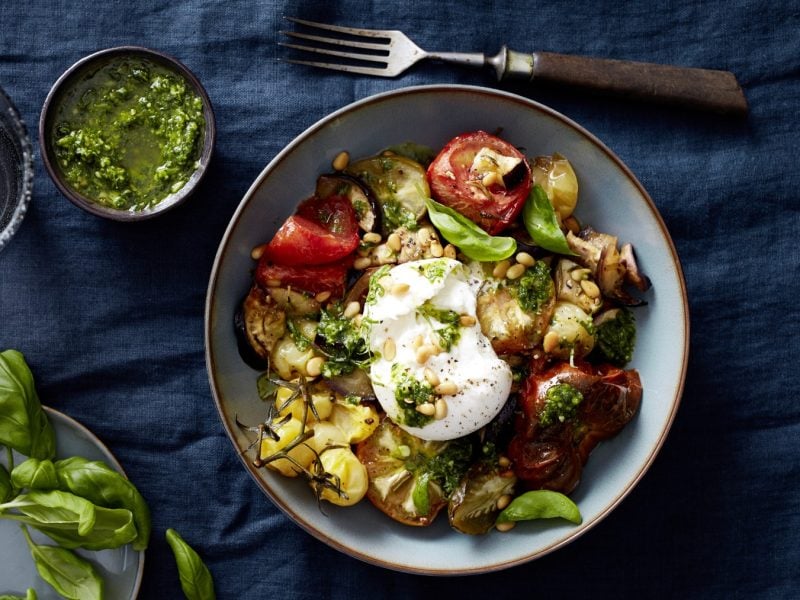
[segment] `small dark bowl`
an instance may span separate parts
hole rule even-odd
[[[209,97],[197,77],[184,65],[173,57],[159,51],[137,46],[122,46],[99,51],[79,60],[63,73],[52,87],[44,103],[39,122],[39,139],[42,158],[49,175],[58,188],[72,203],[85,210],[101,217],[124,222],[147,220],[161,214],[183,203],[196,189],[205,175],[214,149],[216,137],[215,117]],[[130,210],[116,209],[102,205],[75,190],[66,182],[56,159],[52,144],[51,134],[57,107],[64,93],[87,73],[112,60],[124,56],[140,56],[165,67],[182,76],[202,100],[204,121],[204,138],[197,168],[183,187],[151,207],[140,210]]]

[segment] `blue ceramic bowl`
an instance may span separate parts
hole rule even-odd
[[[251,186],[233,216],[221,242],[212,270],[206,305],[206,360],[212,391],[223,423],[244,467],[269,498],[303,529],[336,549],[367,562],[402,571],[438,575],[468,574],[499,570],[529,561],[571,542],[595,526],[619,504],[645,474],[665,440],[679,405],[688,360],[689,322],[685,285],[675,248],[654,203],[629,169],[596,137],[563,115],[528,99],[499,91],[467,86],[437,85],[402,89],[367,98],[343,108],[317,122],[285,147],[268,165]],[[437,149],[457,134],[478,129],[502,132],[503,137],[533,156],[557,152],[569,158],[579,178],[581,188],[577,213],[579,220],[634,244],[641,269],[652,278],[653,288],[647,295],[648,306],[637,310],[638,343],[631,366],[639,370],[645,391],[640,412],[619,436],[600,445],[592,454],[574,498],[584,516],[582,525],[551,521],[522,523],[508,533],[493,532],[477,538],[452,531],[443,515],[429,528],[406,527],[390,520],[366,501],[346,510],[331,506],[323,516],[306,483],[254,468],[245,451],[250,441],[235,424],[236,415],[243,422],[258,423],[264,412],[256,392],[256,374],[239,357],[232,321],[235,309],[251,284],[251,249],[268,240],[304,197],[312,195],[317,174],[329,171],[332,159],[343,149],[354,157],[367,156],[391,144],[414,141]]]
[[[216,124],[212,104],[202,84],[188,68],[175,58],[162,52],[138,46],[121,46],[98,51],[79,60],[63,73],[52,87],[43,105],[39,123],[39,140],[42,158],[47,171],[57,188],[75,205],[97,216],[123,222],[140,221],[153,218],[184,203],[197,189],[206,173],[214,150],[216,138]],[[99,204],[72,187],[66,180],[58,164],[53,147],[53,134],[54,122],[59,102],[73,85],[111,61],[129,57],[146,59],[164,67],[185,79],[192,90],[201,98],[203,105],[204,129],[196,168],[186,183],[178,190],[154,205],[142,210],[122,210]]]

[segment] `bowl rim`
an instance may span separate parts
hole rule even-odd
[[[279,151],[262,170],[247,190],[232,215],[220,241],[211,270],[205,303],[204,332],[206,367],[212,395],[225,431],[245,468],[265,495],[286,515],[302,529],[318,540],[343,553],[366,563],[396,571],[431,576],[473,575],[499,571],[527,563],[544,556],[576,540],[605,519],[632,491],[650,468],[668,436],[682,399],[688,366],[690,345],[690,324],[688,298],[684,273],[676,248],[663,219],[649,194],[627,165],[601,140],[578,123],[555,110],[534,100],[507,91],[478,86],[455,84],[431,84],[404,87],[375,94],[350,103],[326,115],[300,133]],[[583,136],[614,163],[634,186],[650,210],[668,248],[671,262],[675,267],[682,311],[683,346],[679,377],[670,409],[662,429],[638,471],[593,520],[580,526],[560,540],[527,555],[478,567],[452,568],[416,567],[390,562],[362,552],[317,530],[296,514],[288,503],[275,495],[239,447],[220,395],[211,347],[212,321],[219,270],[226,254],[233,251],[230,238],[256,191],[279,164],[310,136],[346,114],[370,105],[400,96],[438,92],[478,94],[512,101],[541,112],[571,128]]]
[[[78,60],[62,73],[52,86],[44,102],[40,115],[38,133],[41,157],[47,172],[59,191],[75,205],[90,213],[108,219],[125,222],[134,222],[150,219],[183,204],[196,190],[207,172],[216,143],[216,121],[212,103],[203,85],[194,73],[178,59],[167,53],[147,47],[132,45],[124,45],[99,50]],[[172,69],[185,78],[201,98],[205,123],[203,145],[198,162],[198,166],[184,186],[177,192],[169,195],[153,206],[137,211],[115,209],[98,204],[70,187],[63,179],[52,153],[48,132],[54,106],[59,96],[75,78],[92,65],[112,60],[116,56],[139,55]]]
[[[4,106],[11,120],[11,124],[15,130],[15,139],[20,145],[22,152],[21,160],[22,172],[21,185],[17,195],[16,205],[6,226],[0,232],[0,250],[4,249],[9,243],[21,225],[32,198],[34,178],[34,171],[33,148],[26,124],[19,111],[5,90],[0,86],[0,106]]]

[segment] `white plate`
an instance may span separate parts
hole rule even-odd
[[[0,594],[14,594],[24,596],[27,589],[32,587],[36,590],[39,600],[55,600],[61,598],[50,585],[40,578],[18,523],[0,519]],[[129,544],[121,548],[94,552],[77,550],[78,554],[92,561],[105,581],[105,596],[110,599],[133,599],[137,597],[144,568],[144,552],[135,552]],[[92,460],[100,460],[124,475],[122,467],[104,444],[86,428],[75,420],[49,407],[44,407],[56,433],[56,455],[58,459],[79,456]],[[53,545],[52,540],[29,527],[32,539],[38,543]],[[14,453],[15,465],[25,460],[24,456]],[[6,452],[2,452],[1,464],[7,465]]]
[[[222,421],[245,467],[269,498],[300,526],[329,545],[362,560],[401,571],[441,575],[475,573],[502,569],[537,558],[566,544],[594,526],[626,496],[652,463],[668,432],[680,400],[688,356],[689,324],[685,285],[675,248],[652,200],[627,167],[602,142],[568,118],[529,99],[494,90],[466,86],[441,85],[407,88],[374,96],[345,107],[322,119],[295,139],[270,162],[245,195],[223,237],[212,270],[206,305],[206,358],[211,386]],[[473,537],[452,532],[444,514],[429,528],[405,527],[390,520],[365,501],[350,509],[328,508],[323,516],[305,483],[253,468],[247,453],[248,439],[235,424],[236,415],[245,423],[259,423],[264,411],[256,392],[256,373],[239,358],[232,322],[235,308],[251,286],[251,248],[268,240],[301,200],[312,194],[317,175],[331,170],[331,161],[343,149],[354,158],[365,157],[393,144],[411,140],[438,149],[455,135],[479,129],[496,132],[531,156],[559,152],[570,160],[579,178],[581,189],[577,214],[581,221],[634,244],[642,270],[651,277],[654,289],[647,294],[648,306],[637,310],[638,344],[631,366],[639,370],[645,388],[641,412],[620,435],[597,448],[589,460],[580,486],[574,495],[584,518],[582,525],[548,522],[524,523],[508,533]]]

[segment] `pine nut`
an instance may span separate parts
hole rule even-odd
[[[494,268],[492,273],[495,278],[500,279],[504,278],[511,264],[509,260],[504,260],[497,263]]]
[[[470,327],[475,325],[477,321],[475,317],[471,315],[464,314],[460,316],[459,321],[460,325],[466,327]]]
[[[423,344],[417,349],[415,357],[418,363],[423,364],[432,356],[438,354],[438,349],[434,346],[430,344]]]
[[[441,420],[447,416],[448,409],[447,402],[442,398],[438,398],[435,403],[434,408],[435,406],[434,418],[437,420]]]
[[[456,251],[456,247],[451,244],[449,244],[443,248],[443,254],[446,258],[455,259],[457,254]]]
[[[575,281],[579,282],[583,280],[587,279],[590,271],[584,268],[577,268],[570,271],[570,278]]]
[[[320,375],[322,371],[322,367],[325,362],[325,358],[316,356],[308,360],[306,364],[306,371],[309,377],[316,377]]]
[[[370,257],[360,257],[355,259],[353,263],[353,268],[358,270],[362,270],[367,268],[371,266],[372,261]]]
[[[329,291],[324,291],[317,294],[316,294],[314,298],[317,302],[322,303],[328,300],[331,296],[331,292]]]
[[[281,285],[281,280],[277,279],[267,279],[266,283],[267,287],[280,287]]]
[[[496,529],[501,532],[507,532],[514,528],[516,524],[514,521],[509,521],[496,524]]]
[[[349,163],[349,153],[345,151],[342,151],[335,157],[332,163],[332,166],[335,171],[341,171],[345,169]]]
[[[559,345],[559,334],[554,331],[550,331],[544,336],[543,343],[543,348],[546,353],[552,353]]]
[[[265,250],[266,250],[267,244],[261,244],[261,245],[254,247],[251,252],[251,258],[254,260],[258,260],[262,257]]]
[[[440,384],[440,380],[437,374],[429,368],[425,368],[423,372],[426,380],[431,386],[435,387]]]
[[[388,237],[386,242],[388,246],[392,251],[397,252],[401,250],[402,245],[402,241],[399,235],[395,233],[391,233]]]
[[[437,241],[431,242],[430,249],[431,255],[435,258],[439,258],[443,256],[444,252],[442,245]]]
[[[425,228],[421,228],[416,234],[417,240],[421,245],[428,243],[431,239],[431,233],[429,229]]]
[[[601,293],[599,288],[596,283],[587,279],[580,282],[581,287],[585,294],[591,298],[599,298]]]
[[[508,494],[504,494],[498,498],[497,503],[496,501],[496,506],[498,510],[502,510],[508,506],[512,499],[512,496]]]
[[[382,238],[380,234],[376,232],[369,232],[364,234],[362,238],[363,242],[370,244],[376,244],[381,242]]]
[[[401,295],[407,293],[411,286],[407,283],[402,282],[400,283],[396,283],[392,285],[391,290],[392,295]]]
[[[442,396],[447,396],[456,394],[459,390],[457,384],[451,380],[447,380],[434,387],[435,393]]]
[[[383,346],[383,357],[388,361],[393,361],[396,355],[396,345],[395,341],[391,338],[387,338]]]
[[[527,267],[531,267],[535,264],[535,260],[533,256],[526,252],[521,252],[516,255],[516,261],[521,264],[525,265]]]
[[[354,317],[359,314],[361,309],[360,305],[358,301],[351,301],[346,307],[343,313],[343,317],[350,319]]]
[[[525,264],[518,263],[510,267],[509,267],[506,273],[506,277],[509,279],[517,279],[523,275],[526,270]]]
[[[505,456],[502,455],[498,457],[498,466],[502,468],[506,468],[510,466],[511,462],[509,458]]]
[[[412,346],[415,350],[420,348],[423,344],[424,343],[424,339],[422,335],[421,334],[416,336],[412,342]]]
[[[433,416],[435,413],[435,405],[429,402],[427,402],[416,406],[416,411],[424,415],[429,416]]]

